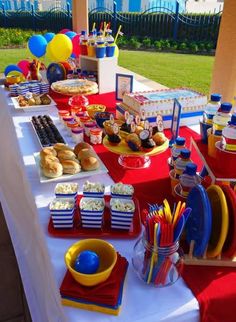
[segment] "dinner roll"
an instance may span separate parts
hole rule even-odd
[[[65,160],[75,160],[76,158],[76,156],[73,151],[67,150],[62,150],[58,151],[58,152],[57,156],[60,161]]]
[[[91,149],[91,145],[85,142],[81,142],[77,144],[74,148],[74,152],[77,156],[78,154],[80,151],[80,150],[85,149]]]
[[[50,178],[54,178],[62,176],[63,172],[63,168],[61,164],[58,162],[56,162],[48,161],[44,166],[42,169],[43,175]]]
[[[94,156],[89,156],[91,157],[83,158],[81,161],[81,166],[84,171],[89,171],[98,169],[100,166],[98,159]]]
[[[77,155],[78,160],[83,160],[81,159],[85,158],[92,156],[95,156],[95,152],[91,149],[89,149],[85,148],[85,149],[80,150],[78,154]]]
[[[40,166],[43,167],[45,166],[47,162],[59,162],[59,159],[53,155],[45,155],[47,156],[43,156],[40,161]]]
[[[56,143],[53,147],[57,152],[57,153],[62,150],[68,150],[73,151],[73,149],[67,145],[63,143]]]
[[[45,156],[50,155],[56,156],[57,154],[56,150],[52,147],[46,147],[48,148],[43,148],[40,152],[40,156],[41,158]]]
[[[81,170],[81,168],[79,162],[74,160],[65,160],[61,161],[61,164],[63,168],[63,173],[66,174],[75,174],[80,172]]]

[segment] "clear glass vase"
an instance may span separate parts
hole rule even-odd
[[[179,242],[177,242],[165,247],[158,247],[155,249],[146,239],[144,235],[143,237],[138,240],[134,247],[133,255],[132,260],[132,264],[135,271],[139,278],[146,283],[152,285],[156,287],[163,287],[171,285],[177,281],[181,273],[183,265],[183,252],[179,246]]]

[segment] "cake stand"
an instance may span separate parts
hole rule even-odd
[[[108,141],[108,137],[106,135],[103,140],[103,144],[109,151],[119,155],[118,162],[119,164],[125,168],[134,169],[141,169],[149,167],[151,162],[150,157],[150,156],[154,156],[161,153],[165,151],[169,148],[169,140],[167,140],[160,146],[155,147],[154,149],[149,152],[145,152],[139,151],[135,152],[130,149],[127,144],[122,138],[121,142],[117,145],[113,145]]]

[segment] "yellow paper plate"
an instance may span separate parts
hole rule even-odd
[[[121,140],[121,141],[118,145],[114,146],[109,143],[108,139],[106,135],[103,140],[103,145],[110,151],[117,154],[122,155],[145,156],[143,155],[152,156],[161,153],[168,149],[169,145],[169,141],[168,139],[160,146],[155,147],[154,149],[149,152],[144,152],[140,151],[136,152],[132,151],[124,140]]]
[[[212,212],[212,229],[210,238],[207,251],[207,257],[212,258],[216,257],[221,253],[223,246],[227,236],[229,223],[228,212],[227,202],[224,194],[221,188],[216,185],[212,185],[207,189],[207,193],[211,204]]]

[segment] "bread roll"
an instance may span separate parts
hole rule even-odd
[[[65,160],[75,160],[76,158],[76,156],[73,151],[67,150],[62,150],[58,151],[58,152],[57,156],[60,161]]]
[[[75,174],[80,172],[81,170],[81,169],[80,165],[78,161],[70,160],[64,160],[60,162],[62,163],[61,164],[63,168],[63,173],[66,174]]]
[[[48,161],[44,166],[42,169],[43,175],[50,178],[54,178],[62,176],[63,172],[63,168],[61,164],[58,162],[56,162]]]
[[[91,149],[91,145],[85,142],[81,142],[79,143],[74,147],[74,151],[75,155],[79,155],[77,154],[81,151],[79,150],[86,149]]]
[[[63,143],[56,143],[53,147],[57,152],[57,153],[62,150],[66,150],[73,151],[73,150],[72,148],[68,146]]]
[[[43,167],[45,166],[47,162],[58,162],[59,164],[59,159],[56,157],[52,155],[45,155],[47,156],[43,156],[40,161],[40,166]]]
[[[86,148],[81,150],[80,150],[78,154],[77,153],[77,157],[79,161],[83,159],[84,158],[90,157],[91,156],[95,156],[95,154],[93,150],[92,149],[88,149]]]
[[[56,150],[52,147],[46,147],[48,148],[43,148],[40,152],[40,156],[41,158],[47,156],[47,155],[51,155],[56,156],[57,154]]]
[[[89,171],[98,169],[100,166],[98,159],[94,156],[89,156],[91,157],[83,158],[81,161],[81,165],[83,170],[85,171]]]
[[[154,134],[152,138],[158,147],[159,146],[161,145],[168,139],[164,136],[166,135],[162,132],[158,132]]]

